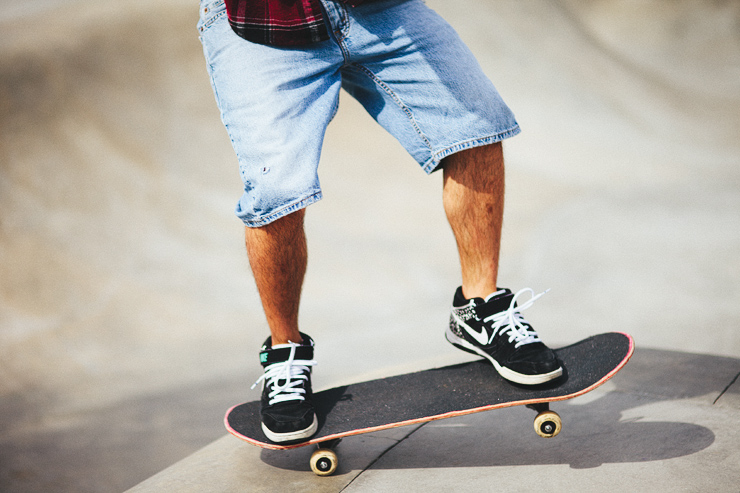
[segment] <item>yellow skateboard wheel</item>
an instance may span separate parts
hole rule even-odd
[[[333,450],[324,448],[319,448],[313,452],[310,461],[310,467],[315,474],[319,476],[327,476],[331,475],[336,471],[338,464],[338,458],[336,454]]]
[[[534,421],[534,429],[539,436],[546,438],[550,438],[555,436],[562,430],[562,424],[560,416],[556,412],[547,410],[549,411],[544,411],[538,414]]]

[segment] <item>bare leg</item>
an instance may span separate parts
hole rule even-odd
[[[250,263],[271,333],[273,345],[291,342],[299,343],[303,340],[298,331],[298,315],[302,286],[307,264],[307,247],[303,224],[305,208],[259,228],[246,228],[245,235],[247,250]]]
[[[452,155],[444,159],[444,177],[443,200],[444,208],[456,240],[461,264],[463,293],[466,298],[485,297],[497,290],[496,282],[497,278],[504,203],[504,163],[501,143],[470,149]]]

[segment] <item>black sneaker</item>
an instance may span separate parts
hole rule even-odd
[[[531,306],[533,302],[543,294],[535,296],[531,289],[525,288],[514,294],[508,289],[502,289],[490,295],[486,299],[478,298],[467,300],[462,293],[462,288],[458,288],[453,301],[449,326],[446,332],[446,338],[451,343],[462,350],[480,355],[490,360],[500,375],[506,379],[519,384],[532,385],[544,383],[562,376],[562,367],[552,350],[542,343],[534,329],[525,321],[520,312]],[[517,298],[527,291],[533,296],[521,306],[517,306]]]
[[[313,359],[314,341],[308,336],[301,333],[303,340],[301,344],[291,343],[277,345],[271,348],[271,337],[266,340],[260,351],[260,361],[266,372],[255,383],[252,388],[264,381],[261,402],[261,415],[263,432],[272,442],[298,442],[310,438],[317,430],[318,424],[312,403],[311,376],[311,367],[317,363]]]

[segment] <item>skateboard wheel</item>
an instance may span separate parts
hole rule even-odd
[[[546,438],[550,438],[555,436],[562,430],[562,423],[558,414],[553,411],[543,411],[537,415],[534,421],[534,429],[539,436]]]
[[[310,461],[310,467],[315,474],[319,476],[327,476],[331,475],[336,471],[338,464],[338,458],[336,454],[332,449],[320,448],[313,452]]]

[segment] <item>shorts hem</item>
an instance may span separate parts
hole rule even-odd
[[[255,220],[247,220],[237,213],[237,217],[241,219],[245,226],[252,228],[256,228],[265,226],[281,218],[317,202],[323,198],[323,193],[319,191],[306,198],[300,200],[283,207],[280,209],[267,215],[259,217]]]
[[[475,138],[453,144],[438,151],[434,152],[430,158],[422,164],[423,171],[430,174],[439,169],[439,164],[445,157],[464,150],[491,144],[496,143],[515,136],[522,132],[518,124],[509,129],[487,137]]]

